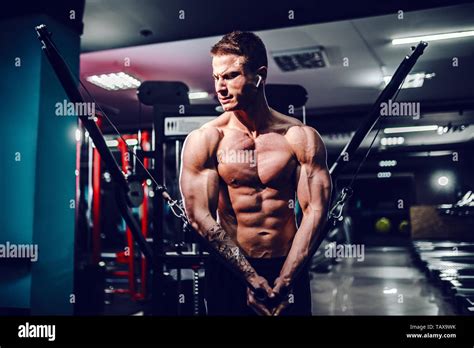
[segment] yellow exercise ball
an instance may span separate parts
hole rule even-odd
[[[405,234],[409,232],[409,222],[406,220],[402,220],[399,225],[398,228],[400,233]]]
[[[379,233],[388,233],[391,229],[391,223],[389,219],[385,217],[382,217],[378,219],[375,224],[375,231]]]

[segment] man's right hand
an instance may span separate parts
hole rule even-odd
[[[257,314],[261,315],[272,316],[272,310],[268,308],[265,304],[257,299],[253,291],[249,288],[247,288],[247,305],[251,307]],[[254,279],[249,280],[250,282],[257,291],[261,291],[267,294],[268,298],[272,298],[275,296],[272,289],[265,278],[264,278],[257,275],[252,278]]]

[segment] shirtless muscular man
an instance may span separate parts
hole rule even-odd
[[[283,294],[285,300],[272,307],[257,300],[253,293],[227,268],[211,260],[207,276],[208,284],[207,304],[209,315],[311,315],[311,296],[308,270],[303,268],[295,279],[297,271],[309,254],[313,242],[325,223],[332,185],[327,166],[325,145],[317,131],[294,118],[281,114],[268,106],[265,94],[268,64],[265,46],[259,37],[252,33],[235,31],[225,36],[211,48],[213,76],[217,95],[224,110],[223,114],[189,134],[183,147],[180,187],[188,217],[193,227],[215,247],[231,266],[238,270],[256,289],[263,289],[270,298]],[[295,193],[303,213],[301,224],[297,226],[294,213]]]

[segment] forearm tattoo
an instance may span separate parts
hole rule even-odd
[[[228,261],[235,267],[242,272],[245,277],[247,278],[256,274],[254,269],[242,253],[240,249],[224,230],[221,225],[217,223],[206,231],[206,237],[213,247]]]

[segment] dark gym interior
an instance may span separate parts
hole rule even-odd
[[[198,237],[183,225],[183,202],[179,185],[183,144],[190,132],[223,114],[214,86],[210,49],[225,34],[234,30],[255,32],[265,44],[268,58],[268,76],[264,85],[269,106],[317,130],[326,146],[328,167],[340,162],[341,168],[332,178],[333,224],[308,262],[313,316],[471,316],[474,312],[474,3],[460,1],[396,2],[324,6],[301,1],[275,5],[265,2],[131,1],[89,0],[30,4],[20,0],[0,13],[1,138],[5,140],[1,173],[0,292],[1,316],[205,316],[207,312],[207,270],[212,259]],[[376,104],[379,97],[396,78],[399,66],[411,56],[414,63],[386,102]],[[91,109],[87,117],[78,117],[69,104],[76,92]],[[359,136],[360,142],[346,159],[345,146]],[[299,223],[304,215],[298,201],[293,210]],[[350,187],[353,193],[337,206],[344,188]],[[377,118],[372,126],[367,119],[375,110]],[[420,42],[428,44],[416,58]],[[166,188],[170,198],[165,200],[160,188]]]

